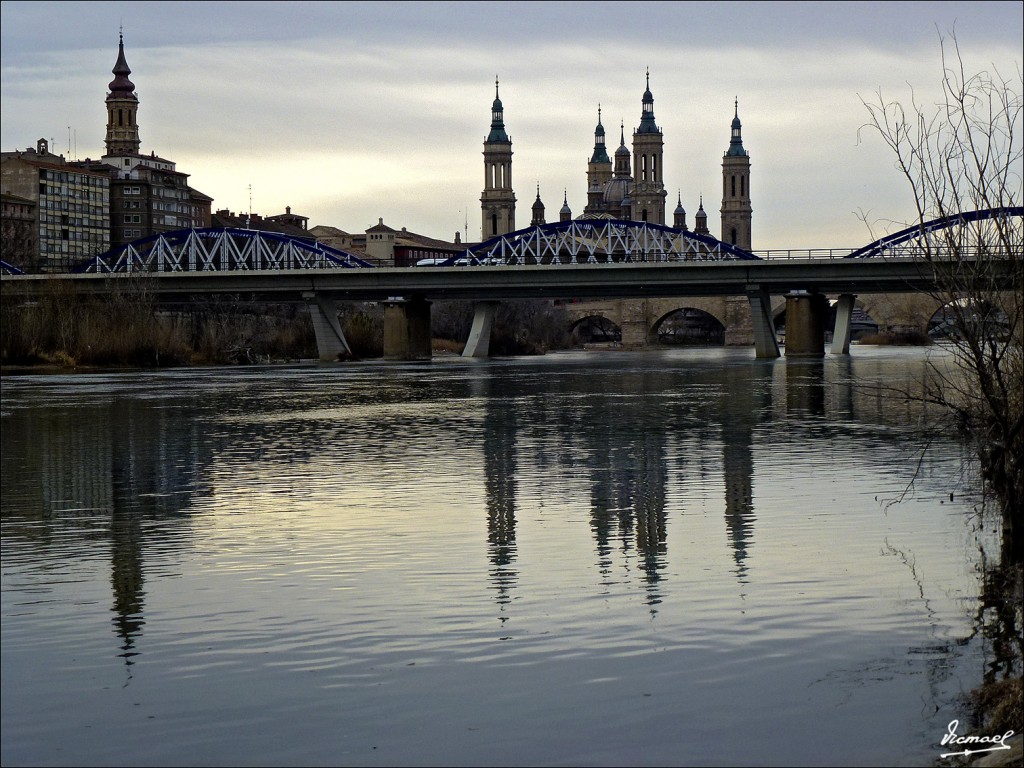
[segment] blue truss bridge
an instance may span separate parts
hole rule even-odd
[[[486,241],[462,251],[452,250],[447,258],[436,261],[435,266],[448,267],[564,265],[764,260],[761,256],[706,235],[643,222],[599,219],[582,219],[524,228]],[[306,239],[257,230],[208,228],[171,231],[143,238],[98,255],[73,267],[73,273],[158,273],[252,271],[293,271],[347,269],[381,269],[361,256]],[[955,244],[958,254],[974,255],[980,244],[1000,241],[994,236],[999,228],[1020,231],[1024,207],[1010,207],[958,213],[905,229],[850,251],[829,250],[827,258],[944,258]],[[765,252],[766,258],[819,258],[822,251]],[[20,274],[22,270],[0,261],[3,274]]]

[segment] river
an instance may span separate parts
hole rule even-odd
[[[922,460],[920,449],[935,416],[885,388],[921,382],[930,350],[854,346],[853,355],[808,362],[755,360],[749,348],[666,349],[646,352],[563,352],[535,358],[279,366],[5,376],[2,385],[2,765],[931,765],[963,692],[980,684],[986,651],[974,634],[982,550],[997,550],[992,531],[978,523],[970,490],[960,479],[967,449],[950,438],[934,437]]]

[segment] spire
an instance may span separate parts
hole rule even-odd
[[[509,138],[506,133],[503,118],[503,106],[499,96],[499,82],[496,74],[495,87],[495,98],[492,105],[492,118],[491,129],[486,141],[491,142],[510,142]]]
[[[629,156],[629,151],[625,144],[624,135],[624,121],[620,121],[620,145],[615,154],[617,155],[623,154]]]
[[[532,208],[533,217],[531,223],[532,226],[540,226],[545,224],[545,207],[540,197],[539,190],[539,181],[537,184],[537,196]]]
[[[123,37],[123,33],[119,33],[119,48],[118,57],[112,72],[116,77],[109,83],[108,88],[112,93],[119,93],[127,95],[131,95],[134,91],[135,87],[128,77],[131,71],[127,64],[124,52]]]
[[[735,107],[734,118],[731,124],[731,133],[730,144],[725,156],[745,156],[748,154],[743,147],[741,133],[741,123],[738,114],[738,96],[735,101]]]
[[[676,229],[687,230],[686,219],[686,213],[681,202],[681,191],[679,191],[677,198],[677,206],[674,212],[674,221],[673,225]]]
[[[135,92],[135,86],[128,77],[131,72],[126,60],[124,51],[123,32],[119,32],[118,56],[113,70],[114,78],[109,84],[105,100],[106,121],[105,156],[122,156],[139,154],[140,141],[137,117],[139,101]]]
[[[646,73],[646,89],[643,95],[642,102],[642,112],[641,121],[636,133],[660,133],[655,121],[653,106],[653,96],[650,90],[649,83],[649,68]]]
[[[606,150],[605,139],[605,130],[601,121],[601,108],[599,103],[598,116],[598,122],[595,131],[595,140],[594,151],[590,161],[592,163],[611,163]]]
[[[703,208],[702,194],[700,197],[700,205],[695,217],[696,222],[695,227],[695,232],[699,234],[710,234],[707,224],[707,214]]]

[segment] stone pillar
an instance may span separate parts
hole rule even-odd
[[[352,353],[339,322],[337,304],[332,300],[321,295],[313,293],[304,293],[303,297],[307,303],[313,325],[320,361],[332,361],[352,357]]]
[[[724,310],[725,338],[725,346],[744,346],[757,345],[752,320],[752,307],[746,296],[723,297]],[[775,358],[778,354],[776,348]]]
[[[498,303],[489,300],[475,303],[474,312],[474,317],[469,337],[462,354],[463,357],[489,357],[489,344],[494,315]]]
[[[748,295],[756,359],[774,359],[780,356],[774,324],[771,313],[771,300],[768,291],[751,286],[748,290]]]
[[[795,291],[786,295],[786,357],[824,357],[824,324],[828,303],[822,294],[812,294],[805,291]]]
[[[395,360],[410,360],[431,359],[431,333],[430,302],[420,298],[413,298],[386,302],[384,314],[384,358]]]
[[[650,332],[650,324],[648,314],[648,299],[638,299],[622,303],[620,318],[621,343],[625,347],[646,347],[651,343]]]
[[[852,331],[851,320],[856,297],[851,294],[841,294],[838,300],[836,308],[836,317],[831,351],[833,355],[849,354]]]
[[[648,345],[648,328],[645,320],[636,321],[631,319],[630,321],[623,321],[620,326],[621,334],[621,342],[624,347],[643,347]]]

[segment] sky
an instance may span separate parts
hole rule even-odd
[[[0,147],[6,151],[34,146],[39,138],[52,139],[51,150],[72,159],[99,158],[104,152],[106,90],[117,55],[119,29],[138,98],[141,150],[174,161],[193,187],[214,198],[213,208],[272,215],[291,210],[318,224],[358,233],[379,222],[439,239],[480,239],[483,150],[498,77],[507,133],[511,136],[518,226],[528,226],[539,186],[548,221],[557,221],[564,194],[575,216],[586,204],[586,170],[600,106],[611,155],[624,123],[627,147],[639,120],[647,70],[657,123],[663,130],[667,220],[680,196],[690,225],[702,199],[712,234],[720,235],[721,167],[736,103],[751,164],[754,250],[858,247],[913,220],[911,192],[877,134],[864,128],[870,116],[863,101],[937,102],[942,74],[941,41],[955,36],[968,71],[994,71],[1019,83],[1024,42],[1024,2],[157,2],[1,2],[0,7]]]

